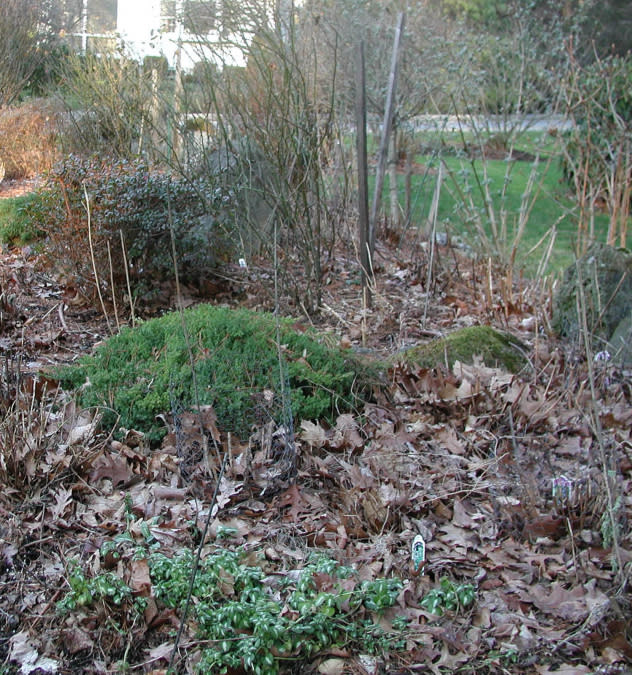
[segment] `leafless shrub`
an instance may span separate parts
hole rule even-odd
[[[141,146],[143,121],[149,113],[150,103],[147,86],[141,65],[114,52],[97,55],[90,52],[84,55],[71,55],[65,60],[63,68],[63,86],[60,92],[66,108],[65,121],[62,138],[62,145],[65,152],[87,155],[98,153],[121,159],[130,159],[137,155]]]
[[[631,140],[632,120],[628,94],[632,77],[632,60],[629,56],[598,59],[586,67],[573,58],[564,90],[569,117],[573,122],[573,128],[563,147],[565,172],[574,192],[579,208],[578,253],[582,254],[595,238],[595,214],[600,208],[609,214],[607,244],[626,247],[630,208],[632,201],[632,144]]]
[[[56,127],[60,112],[59,108],[50,100],[39,99],[30,101],[21,105],[0,109],[0,157],[4,165],[7,179],[31,177],[49,169],[57,157]]]
[[[216,130],[202,149],[202,171],[225,185],[236,214],[235,225],[244,256],[264,255],[279,272],[278,281],[308,313],[313,311],[320,305],[324,258],[333,250],[341,213],[328,198],[329,187],[322,161],[335,141],[332,103],[318,99],[310,74],[306,71],[303,47],[297,44],[293,25],[278,15],[272,25],[262,18],[248,53],[248,67],[241,70],[227,68],[221,71],[209,63],[199,84],[209,124]],[[294,266],[302,268],[302,275],[293,275]],[[254,14],[250,23],[257,23]]]

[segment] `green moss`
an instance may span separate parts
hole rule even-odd
[[[501,367],[511,372],[519,372],[526,364],[526,348],[519,340],[508,334],[500,332],[488,326],[473,326],[460,329],[442,338],[436,339],[424,345],[413,347],[397,355],[398,359],[414,363],[422,367],[429,368],[442,364],[452,368],[456,360],[470,365],[474,363],[475,357],[479,357],[488,367]]]
[[[283,420],[291,413],[295,419],[333,418],[340,411],[351,409],[357,402],[359,393],[355,389],[359,367],[350,352],[328,345],[325,338],[310,330],[303,332],[293,329],[291,320],[281,320],[280,329],[286,397],[284,406],[276,337],[277,323],[273,315],[202,305],[180,314],[176,312],[142,323],[133,329],[127,328],[98,347],[93,355],[62,371],[61,381],[73,387],[80,387],[88,380],[90,384],[79,391],[80,403],[84,406],[105,406],[113,411],[106,414],[105,423],[114,423],[118,414],[120,426],[142,430],[153,440],[158,440],[164,432],[155,415],[199,404],[213,404],[221,429],[246,437],[252,426],[271,419]],[[275,394],[271,401],[262,394],[266,391]],[[186,323],[186,337],[182,323]]]

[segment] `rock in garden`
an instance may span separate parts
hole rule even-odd
[[[615,362],[623,366],[632,366],[632,254],[625,249],[617,248],[603,244],[594,243],[587,252],[565,271],[562,282],[555,296],[553,312],[553,326],[558,334],[583,347],[582,328],[584,311],[586,318],[586,323],[591,339],[591,346],[595,353],[608,351]]]

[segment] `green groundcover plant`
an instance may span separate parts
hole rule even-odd
[[[403,647],[402,632],[388,633],[375,622],[375,617],[395,603],[403,584],[397,578],[381,578],[371,581],[356,581],[352,569],[323,556],[316,556],[303,570],[267,579],[261,567],[241,564],[238,553],[220,550],[204,559],[193,586],[195,617],[200,635],[209,642],[199,665],[200,672],[226,673],[244,667],[246,672],[267,675],[278,673],[281,662],[307,660],[315,654],[333,646],[345,644],[374,653],[383,653]],[[150,559],[152,581],[158,597],[166,606],[178,609],[185,604],[193,556],[187,549],[171,559],[157,552]]]
[[[313,554],[304,568],[268,575],[260,565],[247,563],[239,552],[219,548],[203,556],[192,583],[193,553],[187,548],[170,557],[161,552],[155,542],[150,547],[136,546],[133,559],[146,559],[150,571],[152,591],[157,602],[182,617],[190,594],[190,617],[203,646],[196,672],[209,673],[247,672],[257,675],[276,675],[285,663],[306,662],[330,648],[343,646],[366,653],[381,654],[403,649],[408,621],[402,614],[391,620],[391,626],[378,624],[378,617],[394,605],[404,584],[399,578],[381,578],[361,581],[354,570],[322,554]],[[86,575],[77,561],[69,563],[68,591],[56,606],[61,616],[77,612],[89,613],[102,604],[108,607],[113,621],[128,621],[140,616],[146,603],[145,598],[134,598],[130,587],[114,572],[105,572],[93,577]],[[120,551],[123,540],[121,536],[117,545],[107,547],[107,552]]]
[[[254,425],[290,419],[330,419],[358,404],[366,390],[368,368],[359,364],[350,351],[341,349],[314,331],[297,328],[291,320],[277,319],[271,314],[201,305],[181,313],[174,312],[123,330],[100,345],[92,355],[58,373],[63,384],[77,388],[81,405],[104,407],[104,424],[116,424],[145,432],[151,440],[159,440],[166,430],[155,416],[200,405],[213,405],[220,429],[246,437]]]
[[[472,584],[466,583],[456,583],[445,577],[440,579],[439,586],[429,591],[421,600],[421,604],[423,608],[432,613],[441,616],[447,611],[456,611],[460,609],[465,609],[474,603],[476,596],[476,589]]]
[[[218,545],[208,547],[196,566],[193,553],[188,547],[168,556],[143,522],[144,542],[135,541],[127,531],[102,544],[101,558],[118,560],[119,573],[129,576],[129,566],[140,560],[146,561],[151,581],[151,595],[160,606],[173,610],[181,621],[188,617],[202,647],[195,672],[220,673],[244,672],[256,675],[276,675],[292,664],[306,663],[333,648],[384,656],[404,649],[411,626],[410,617],[392,611],[406,582],[396,577],[381,577],[361,581],[356,570],[320,552],[312,552],[303,568],[271,570],[262,555],[253,556]],[[68,563],[67,592],[56,604],[60,616],[78,612],[85,614],[107,606],[112,625],[139,620],[148,600],[136,595],[120,575],[112,571],[104,571],[95,576],[86,573],[77,560]],[[476,587],[442,577],[440,584],[422,596],[421,607],[437,616],[465,611],[476,602]]]

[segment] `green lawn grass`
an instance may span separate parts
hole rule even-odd
[[[20,196],[0,199],[0,243],[21,245],[29,243],[38,238],[42,234],[33,223],[30,210],[40,200],[36,192]]]
[[[569,186],[564,180],[559,156],[550,137],[527,133],[520,139],[525,151],[535,154],[542,148],[537,164],[533,160],[473,159],[458,151],[464,138],[456,139],[455,135],[440,145],[434,142],[433,147],[442,149],[415,156],[415,162],[429,169],[428,173],[414,173],[411,180],[411,196],[410,227],[422,230],[427,227],[439,166],[443,166],[443,176],[436,223],[437,230],[462,239],[476,251],[485,255],[493,255],[502,260],[509,260],[517,236],[518,242],[515,264],[529,274],[536,273],[554,229],[555,234],[554,245],[544,273],[557,272],[573,262],[577,250],[579,218]],[[594,238],[605,242],[608,226],[608,214],[594,213]],[[398,178],[399,204],[405,204],[405,178],[401,174]],[[524,231],[518,236],[521,208],[526,212]],[[389,209],[388,178],[384,190],[384,208]],[[486,185],[490,200],[486,208],[484,198]]]

